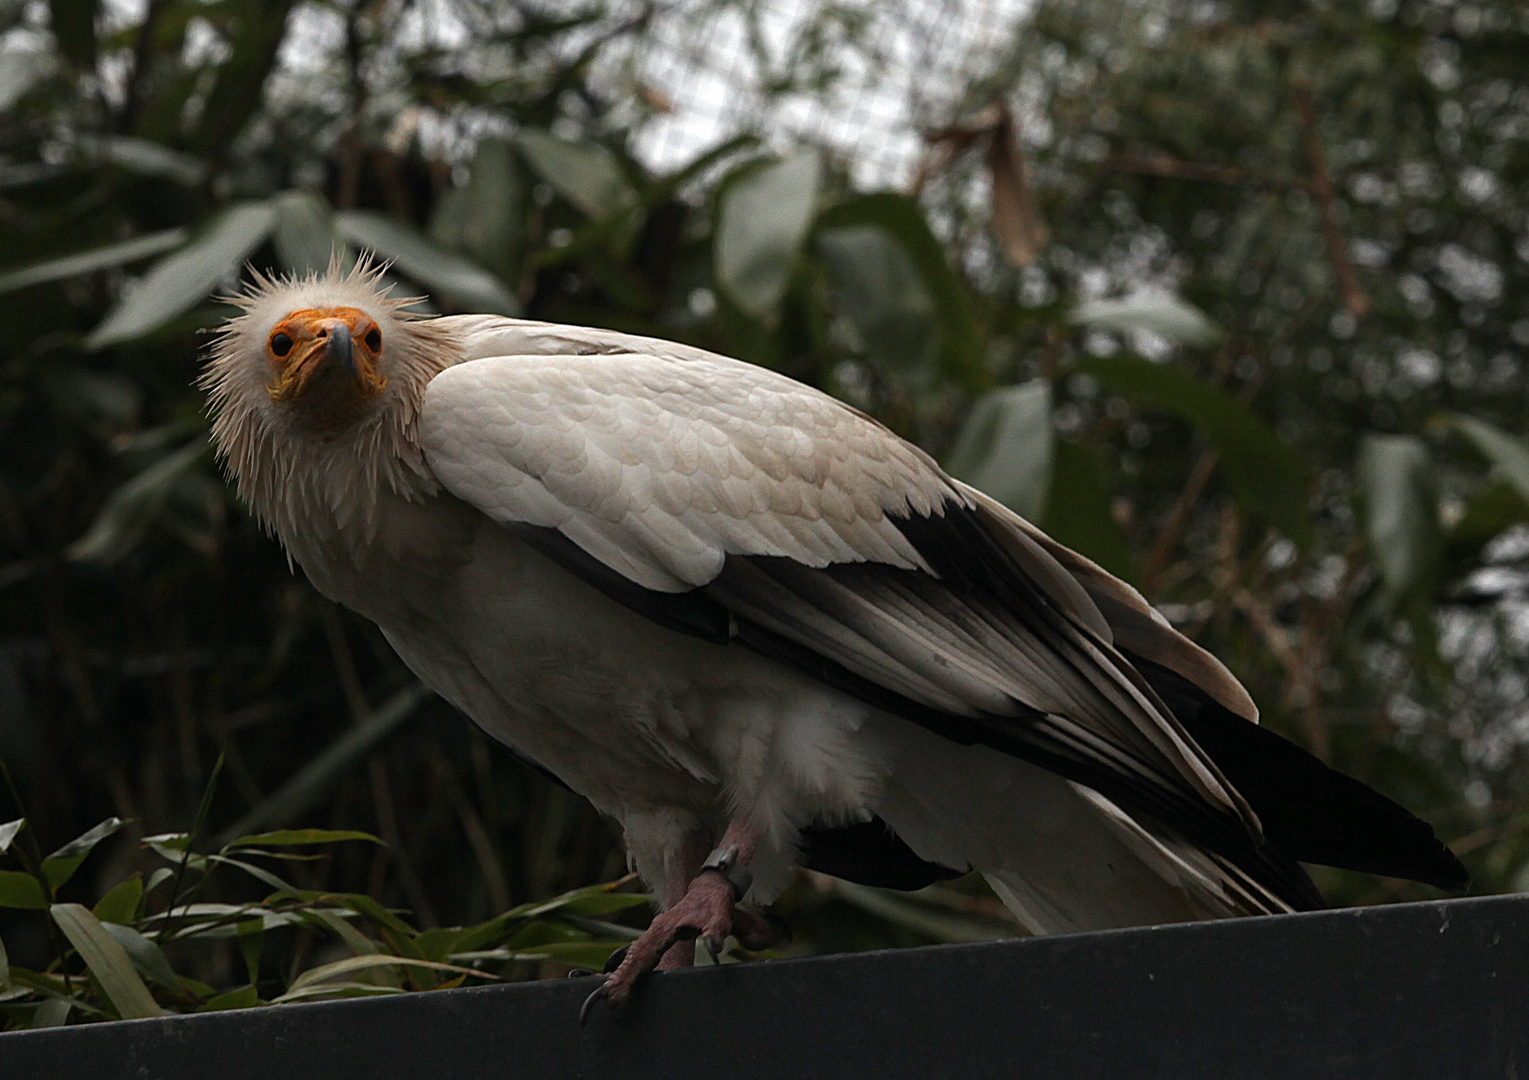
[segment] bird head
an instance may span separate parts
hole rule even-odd
[[[339,488],[354,488],[361,504],[372,498],[379,484],[398,490],[412,487],[425,471],[413,430],[428,381],[461,357],[457,341],[441,320],[423,319],[404,310],[413,300],[390,296],[380,268],[364,259],[348,272],[335,259],[325,273],[281,280],[254,273],[250,285],[228,301],[242,310],[224,325],[199,382],[208,395],[213,440],[243,493],[267,522],[280,521],[295,477],[310,473]]]
[[[243,311],[225,325],[202,381],[218,414],[230,408],[251,409],[284,426],[333,429],[351,426],[390,405],[392,383],[420,367],[440,369],[441,335],[402,309],[413,301],[388,296],[380,269],[364,260],[347,273],[335,261],[325,274],[276,280],[258,274],[242,293],[228,299]]]

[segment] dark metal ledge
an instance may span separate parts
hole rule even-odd
[[[588,978],[107,1024],[0,1036],[0,1076],[8,1080],[65,1077],[126,1080],[475,1079],[560,1077],[641,1078],[973,1078],[1222,1077],[1529,1078],[1529,898],[1507,896],[703,969],[654,977],[622,1015],[597,1009],[584,1031],[577,1024],[578,1007],[595,983]]]

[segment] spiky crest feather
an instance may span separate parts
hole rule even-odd
[[[384,280],[386,267],[364,256],[347,272],[336,256],[323,274],[271,277],[254,270],[242,291],[225,299],[243,312],[225,325],[214,344],[198,384],[208,393],[214,443],[242,495],[267,529],[282,538],[289,551],[299,542],[315,539],[304,533],[327,526],[372,537],[379,496],[387,491],[414,501],[434,494],[438,485],[425,463],[416,430],[425,387],[436,374],[460,360],[458,343],[444,326],[406,310],[418,298],[389,296]],[[301,403],[275,403],[268,392],[272,372],[265,353],[265,342],[273,326],[295,309],[343,306],[359,309],[375,320],[384,335],[380,366],[388,385],[359,421],[339,429],[314,427],[304,416]]]

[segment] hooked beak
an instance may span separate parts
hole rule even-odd
[[[376,397],[386,387],[386,379],[379,370],[381,343],[380,330],[370,316],[354,308],[325,308],[293,311],[274,328],[267,343],[267,354],[275,375],[269,391],[273,401],[292,401],[303,395],[318,380],[331,371],[343,377],[343,383],[364,400]]]

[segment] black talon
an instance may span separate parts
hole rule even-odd
[[[585,1026],[589,1014],[596,1003],[600,1000],[607,998],[608,994],[606,982],[602,980],[601,984],[586,998],[580,1009],[579,1022],[581,1028]]]
[[[603,969],[605,974],[611,974],[616,970],[626,957],[628,950],[628,946],[622,946],[613,952],[606,962]]]

